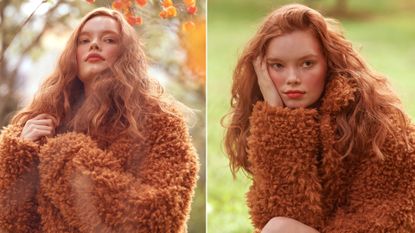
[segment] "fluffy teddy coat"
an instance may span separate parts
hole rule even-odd
[[[390,134],[381,148],[385,156],[384,160],[378,159],[372,154],[353,154],[345,157],[334,149],[336,126],[335,117],[355,100],[356,92],[356,84],[352,79],[348,80],[339,77],[332,79],[328,84],[319,109],[291,109],[280,107],[272,107],[264,102],[256,102],[250,120],[250,135],[248,139],[248,158],[252,172],[253,182],[247,194],[247,200],[252,221],[256,232],[260,231],[271,218],[280,216],[293,218],[318,230],[323,233],[376,233],[380,232],[397,233],[415,232],[415,154],[414,150],[415,140],[415,128],[398,131],[400,135],[407,132],[411,148],[406,148],[403,139],[395,143]]]
[[[181,118],[166,113],[153,116],[146,124],[145,140],[132,140],[121,136],[105,149],[101,149],[97,142],[82,133],[64,133],[48,139],[42,146],[19,138],[22,127],[11,125],[3,130],[0,140],[0,232],[15,233],[131,233],[178,233],[186,232],[186,223],[190,210],[190,205],[197,179],[198,165],[197,157],[184,123]]]

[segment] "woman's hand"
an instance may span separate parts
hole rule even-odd
[[[268,221],[268,222],[262,230],[261,233],[319,233],[317,230],[294,219],[286,217],[275,217]]]
[[[265,61],[263,61],[261,57],[257,57],[253,63],[254,68],[257,76],[258,82],[260,89],[265,101],[270,105],[275,107],[278,106],[283,106],[283,103],[281,98],[275,86],[270,77],[267,69],[267,65]]]
[[[40,114],[26,122],[25,125],[22,130],[21,135],[20,137],[25,140],[35,141],[39,140],[42,136],[52,136],[54,133],[56,127],[57,121],[54,117],[48,114]]]

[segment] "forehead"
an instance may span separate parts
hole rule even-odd
[[[95,16],[87,21],[83,26],[81,29],[80,33],[97,33],[105,31],[108,31],[113,32],[119,34],[120,30],[118,22],[114,19],[108,16]]]
[[[295,31],[281,35],[272,39],[269,44],[266,51],[266,57],[276,58],[284,60],[288,60],[293,59],[300,58],[308,55],[323,56],[321,47],[320,43],[311,31],[306,30],[304,31]]]

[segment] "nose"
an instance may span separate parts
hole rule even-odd
[[[300,82],[300,80],[299,75],[296,69],[292,68],[288,70],[287,77],[287,84],[293,85],[301,83]]]
[[[98,43],[97,44],[97,40],[93,40],[90,46],[90,50],[98,50],[99,52],[100,48],[100,47]]]

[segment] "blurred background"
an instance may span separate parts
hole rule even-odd
[[[199,179],[188,227],[189,233],[196,233],[205,232],[205,180],[205,112],[206,48],[206,0],[179,0],[175,1],[145,0],[79,0],[74,1],[54,0],[0,0],[0,126],[5,126],[16,112],[31,101],[40,84],[53,70],[70,34],[79,23],[81,18],[89,11],[100,6],[112,7],[123,10],[134,26],[143,44],[150,61],[149,75],[159,80],[168,93],[195,111],[197,119],[190,129],[194,144],[198,152],[201,164]]]
[[[248,40],[252,37],[263,18],[271,11],[284,4],[291,3],[295,1],[271,0],[262,0],[258,1],[246,0],[208,0],[208,90],[208,126],[208,199],[207,204],[208,232],[235,233],[244,233],[253,232],[245,201],[245,195],[251,182],[241,171],[235,181],[232,178],[227,159],[222,148],[224,131],[220,124],[220,120],[229,109],[230,103],[230,90],[233,70],[237,60]],[[352,41],[356,49],[361,52],[368,62],[375,70],[388,76],[393,88],[401,99],[407,113],[415,120],[415,80],[413,66],[415,62],[415,0],[310,0],[295,2],[305,4],[320,11],[323,15],[338,19],[342,23],[346,38]]]

